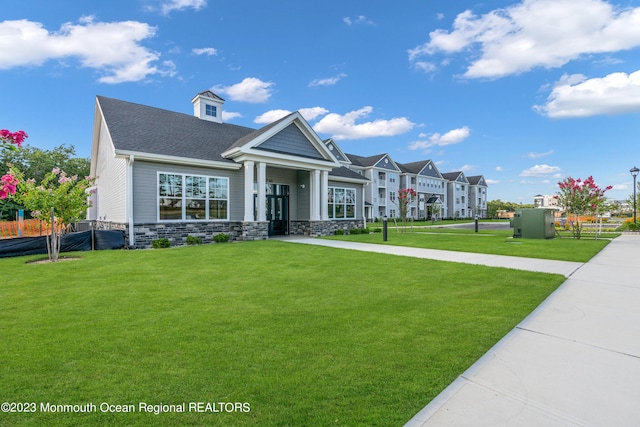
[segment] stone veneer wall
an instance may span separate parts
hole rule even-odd
[[[203,243],[213,243],[215,235],[222,233],[229,235],[230,241],[253,240],[264,240],[268,238],[268,222],[198,222],[152,223],[134,224],[135,242],[135,248],[151,248],[153,239],[166,238],[170,240],[172,246],[186,245],[186,239],[189,235],[202,238]],[[129,228],[127,224],[96,221],[96,229],[119,229],[125,231],[125,242],[129,242]]]
[[[327,221],[291,221],[290,226],[291,226],[290,235],[303,235],[312,237],[333,235],[336,230],[343,230],[347,231],[354,228],[364,228],[364,220],[331,220]]]

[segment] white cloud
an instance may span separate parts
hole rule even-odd
[[[501,181],[493,179],[485,179],[485,181],[488,185],[492,185],[499,184]]]
[[[404,133],[412,129],[416,125],[404,117],[394,118],[387,120],[380,119],[372,121],[356,124],[356,120],[366,117],[373,111],[373,107],[367,106],[357,110],[341,115],[334,113],[327,114],[318,122],[313,127],[316,132],[331,134],[335,140],[348,140],[382,136],[392,136]]]
[[[537,67],[553,68],[561,66],[584,55],[615,52],[640,47],[640,8],[629,8],[615,7],[604,0],[525,0],[521,3],[502,9],[497,9],[479,17],[469,10],[459,14],[454,21],[452,32],[441,29],[431,32],[429,41],[409,51],[409,59],[413,62],[424,56],[442,53],[448,54],[473,51],[478,48],[479,54],[468,67],[463,76],[470,78],[497,78],[512,74],[525,72]]]
[[[533,152],[529,152],[526,156],[529,158],[534,159],[548,156],[552,154],[553,154],[554,150],[548,150],[550,151],[537,153]]]
[[[427,137],[427,140],[420,140],[412,142],[408,148],[411,150],[416,150],[421,149],[425,150],[435,146],[446,146],[460,143],[469,137],[471,133],[470,128],[466,126],[451,130],[443,134],[436,133],[429,135],[421,134],[419,135]]]
[[[197,11],[207,5],[207,0],[170,0],[166,1],[162,1],[160,7],[161,12],[163,15],[167,15],[173,11],[176,10],[180,11],[186,9],[191,8]]]
[[[554,175],[554,177],[557,177],[559,172],[560,172],[561,168],[557,166],[552,166],[544,164],[536,165],[528,169],[523,170],[520,175],[524,177],[545,177],[550,175]]]
[[[304,120],[310,121],[315,120],[315,119],[328,113],[329,111],[326,109],[322,107],[312,107],[310,108],[303,108],[299,110],[300,114],[306,119]]]
[[[254,119],[254,123],[266,124],[271,123],[284,117],[292,113],[293,112],[288,110],[282,109],[274,109],[276,110],[271,110],[264,113]],[[303,108],[298,110],[305,120],[311,121],[322,115],[328,113],[328,110],[322,107],[312,107],[310,108]]]
[[[478,169],[476,165],[468,165],[466,164],[461,167],[458,169],[466,173],[472,172]]]
[[[633,185],[623,184],[615,184],[617,185],[613,185],[611,190],[618,190],[622,191],[631,190],[633,189]],[[631,197],[632,199],[634,198],[632,197]]]
[[[262,103],[267,102],[272,94],[274,83],[270,82],[264,82],[257,78],[245,78],[242,82],[229,86],[224,86],[218,85],[213,87],[212,90],[217,93],[225,93],[231,100],[252,103]]]
[[[217,50],[214,48],[209,47],[207,48],[196,48],[192,49],[192,52],[196,55],[202,55],[213,56],[218,54]]]
[[[4,21],[0,23],[0,69],[8,69],[20,66],[40,66],[49,60],[62,60],[72,58],[77,58],[81,66],[97,70],[102,75],[98,80],[103,83],[118,83],[143,80],[151,75],[175,75],[173,63],[167,62],[169,69],[160,69],[154,63],[159,60],[160,54],[141,46],[140,42],[155,35],[156,28],[145,23],[134,21],[127,21],[104,23],[95,21],[93,17],[89,16],[80,19],[78,24],[64,23],[58,31],[50,32],[40,23],[27,20]]]
[[[633,113],[640,112],[640,70],[627,75],[623,72],[613,73],[601,78],[588,79],[582,75],[565,75],[557,82],[548,98],[548,102],[544,105],[534,106],[534,110],[543,115],[553,118],[561,118],[584,117],[599,115]]]
[[[416,61],[412,63],[412,66],[417,69],[426,73],[431,73],[437,71],[437,66],[434,64],[430,62],[424,61]]]
[[[235,112],[230,112],[222,110],[222,119],[224,122],[233,120],[234,119],[243,117],[241,113]]]
[[[347,76],[345,73],[341,73],[336,76],[331,77],[323,79],[316,79],[312,81],[309,83],[309,87],[322,86],[330,86],[334,85],[343,78]]]
[[[526,185],[530,185],[549,184],[550,182],[550,180],[546,179],[542,180],[522,180],[521,179],[520,184]]]
[[[373,21],[372,21],[365,16],[361,15],[358,16],[354,18],[347,17],[343,18],[343,22],[350,26],[358,24],[363,24],[374,25]]]
[[[271,110],[264,113],[258,116],[254,119],[254,123],[264,124],[268,124],[278,120],[292,113],[291,111],[282,109],[274,109],[276,110]]]
[[[504,170],[502,166],[498,166],[494,169],[499,172],[505,171]]]

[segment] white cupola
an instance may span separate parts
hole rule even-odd
[[[196,95],[191,101],[194,107],[194,115],[201,119],[218,123],[222,123],[222,107],[225,101],[225,100],[221,98],[212,92],[208,90]]]

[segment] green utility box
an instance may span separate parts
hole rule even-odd
[[[514,230],[513,238],[519,238],[544,239],[553,239],[555,234],[554,215],[554,210],[541,208],[523,208],[516,211],[513,217],[509,223]]]

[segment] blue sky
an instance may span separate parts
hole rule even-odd
[[[27,131],[30,145],[49,149],[61,144],[74,145],[79,156],[89,156],[96,94],[191,114],[191,97],[209,88],[226,100],[224,121],[256,128],[298,109],[322,138],[333,137],[345,152],[367,156],[385,152],[401,163],[433,158],[442,173],[463,170],[468,175],[483,175],[489,183],[489,198],[531,203],[535,194],[555,194],[558,181],[567,176],[585,178],[592,175],[600,186],[614,185],[607,195],[620,200],[633,193],[630,168],[640,164],[640,0],[543,0],[470,2],[443,0],[396,2],[377,0],[276,1],[154,0],[64,1],[51,8],[50,0],[4,0],[0,16],[0,128]]]

